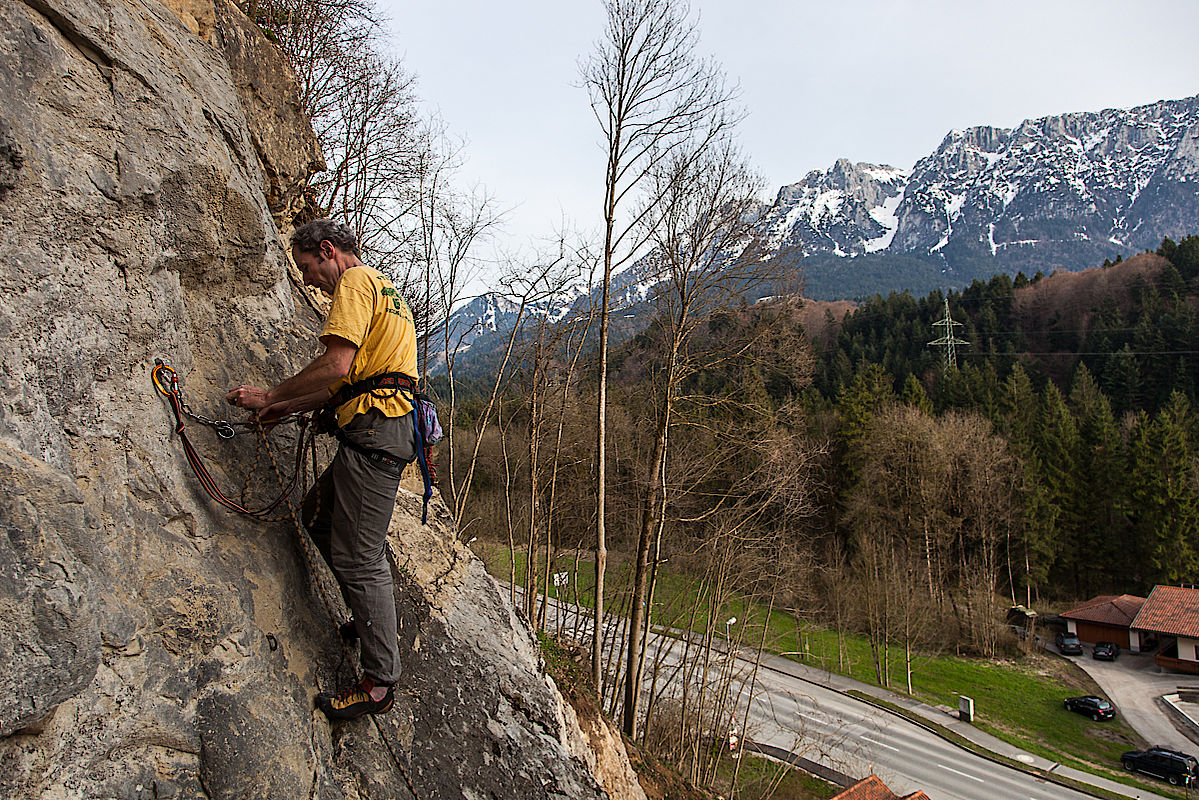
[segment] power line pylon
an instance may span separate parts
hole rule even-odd
[[[948,300],[946,296],[944,318],[934,323],[934,328],[945,328],[944,334],[939,338],[928,343],[931,346],[945,346],[945,368],[957,368],[956,349],[957,345],[969,346],[969,342],[958,338],[954,334],[953,326],[962,327],[962,323],[954,321],[951,316],[948,304]]]

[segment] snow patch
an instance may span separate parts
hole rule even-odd
[[[904,170],[883,166],[877,167],[870,167],[863,170],[864,174],[881,183],[890,183],[898,181],[906,180],[910,174],[910,170]]]
[[[843,190],[831,190],[823,193],[817,197],[810,207],[809,220],[814,225],[818,224],[823,218],[835,216],[839,211],[845,199]]]
[[[899,221],[896,212],[906,192],[902,191],[888,198],[881,205],[870,209],[869,215],[886,230],[881,236],[863,242],[865,252],[871,253],[886,249],[890,246],[898,227]]]
[[[959,216],[966,199],[965,193],[959,195],[955,194],[950,194],[946,202],[946,211],[947,219],[950,224],[958,219]]]

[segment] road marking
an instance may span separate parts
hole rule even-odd
[[[861,734],[860,738],[864,740],[868,741],[874,744],[891,750],[899,753],[899,748],[890,745],[867,736]]]
[[[959,771],[942,764],[937,764],[941,768],[959,775],[963,777],[971,779],[981,783],[985,783],[984,779]]]

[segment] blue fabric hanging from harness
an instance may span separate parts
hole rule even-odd
[[[337,424],[336,409],[353,398],[369,392],[380,399],[402,393],[412,407],[413,426],[416,457],[424,483],[422,525],[427,523],[428,504],[431,498],[434,479],[429,461],[431,448],[442,438],[442,430],[437,417],[435,406],[428,396],[418,391],[416,379],[401,373],[383,373],[344,386],[319,410],[317,430],[332,434],[340,442],[378,463],[403,466],[398,460],[381,450],[365,447],[350,440]],[[388,392],[378,396],[377,392]]]

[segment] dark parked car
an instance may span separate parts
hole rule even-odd
[[[1144,751],[1128,751],[1121,756],[1121,763],[1125,770],[1137,771],[1164,779],[1174,785],[1189,785],[1199,773],[1199,764],[1194,757],[1184,753],[1167,749],[1163,747],[1152,747]]]
[[[1120,655],[1120,650],[1119,646],[1111,642],[1099,642],[1093,647],[1092,654],[1092,659],[1114,661]]]
[[[1070,633],[1058,633],[1055,637],[1055,643],[1059,650],[1063,655],[1080,655],[1084,652],[1082,646],[1076,634]]]
[[[1064,706],[1067,710],[1088,716],[1096,721],[1112,719],[1115,715],[1115,710],[1110,702],[1097,696],[1082,696],[1065,699]]]

